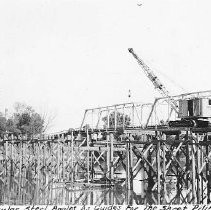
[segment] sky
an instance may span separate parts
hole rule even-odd
[[[211,63],[211,27],[210,23],[211,15],[210,10],[211,0],[94,0],[0,0],[0,7],[0,99],[0,111],[4,112],[6,107],[11,113],[15,102],[23,102],[32,106],[41,113],[46,112],[50,115],[54,115],[55,119],[51,128],[51,132],[63,130],[80,126],[85,108],[96,107],[131,101],[151,102],[159,95],[127,49],[131,47],[159,77],[171,94],[176,94],[210,89]],[[131,99],[128,99],[128,92],[129,88],[132,93]]]

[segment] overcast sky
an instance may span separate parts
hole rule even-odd
[[[17,101],[28,103],[40,111],[46,110],[57,115],[52,131],[58,131],[73,127],[78,127],[82,119],[83,111],[87,108],[124,102],[128,102],[128,90],[132,90],[132,100],[136,101],[151,102],[158,94],[137,63],[127,49],[132,46],[137,54],[150,66],[163,82],[172,94],[189,91],[206,90],[211,89],[211,61],[211,23],[210,0],[104,0],[0,0],[0,73],[0,108],[3,113],[5,108],[12,110],[13,103]]]

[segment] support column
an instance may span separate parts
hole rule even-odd
[[[126,200],[125,198],[126,202],[126,205],[133,205],[133,191],[131,190],[126,190],[125,197],[126,195]]]
[[[59,138],[57,144],[58,144],[57,149],[57,181],[61,180],[60,179],[60,144],[59,140],[60,142]]]
[[[157,189],[158,197],[158,203],[156,204],[160,205],[160,201],[161,185],[161,180],[160,176],[161,174],[161,170],[160,165],[161,167],[160,162],[160,142],[157,137]],[[156,131],[156,136],[157,136],[157,132]]]
[[[35,202],[39,203],[39,198],[40,184],[40,144],[38,141],[37,146],[36,152],[37,154],[37,158],[36,156],[37,160],[37,171],[36,169],[37,173],[36,188],[36,197],[37,201]]]
[[[74,149],[73,150],[74,145],[74,141],[73,130],[71,133],[71,183],[73,186],[74,180],[74,153],[73,155]]]
[[[112,183],[114,180],[114,173],[113,158],[113,149],[114,135],[112,134],[110,134],[110,179]]]
[[[6,171],[5,169],[6,173],[6,177],[8,177],[8,158],[9,154],[8,149],[8,143],[7,138],[6,140],[4,136],[5,148],[5,165]]]
[[[21,199],[21,195],[22,183],[22,151],[23,153],[22,146],[23,148],[23,143],[24,142],[20,141],[19,146],[19,184],[18,182],[19,187],[18,185],[19,190],[18,195],[20,196],[19,199],[20,200]],[[35,165],[36,167],[36,164]]]
[[[127,157],[126,162],[126,186],[128,190],[132,190],[133,188],[133,175],[131,163],[131,144],[129,139],[128,142],[126,144],[126,159]]]
[[[109,177],[110,173],[109,169],[110,171],[110,138],[108,132],[106,136],[107,142],[107,161],[105,173],[105,178],[109,178],[107,179],[111,178]]]
[[[194,143],[192,132],[190,133],[191,135],[191,144],[192,142],[191,149],[192,165],[192,201],[194,205],[196,202],[196,169],[195,154],[195,141]]]
[[[110,188],[109,191],[109,205],[114,205],[114,192],[113,188]]]
[[[65,178],[64,161],[64,147],[65,141],[64,134],[62,134],[61,141],[61,166],[62,164],[61,168],[62,166],[61,173],[61,178],[63,182]]]
[[[206,159],[207,157],[206,164],[206,173],[207,187],[207,204],[211,202],[210,195],[211,191],[210,193],[211,184],[210,181],[210,177],[209,164],[208,157],[210,150],[209,152],[209,147],[208,136],[206,136]]]
[[[89,169],[90,163],[89,162],[90,160],[89,151],[90,153],[89,148],[89,138],[88,127],[87,130],[87,180],[88,184],[90,181],[90,177],[89,179],[90,174],[90,170]]]
[[[154,184],[153,176],[153,172],[152,168],[148,166],[147,169],[148,167],[148,173],[147,171],[148,178],[147,179],[148,187],[148,191],[151,191],[155,183]],[[150,163],[152,163],[152,152],[150,148],[147,155],[147,161]]]
[[[189,182],[190,178],[190,159],[189,144],[189,133],[190,132],[186,131],[186,140],[185,138],[186,144],[186,179],[185,177],[186,182],[185,185],[186,183],[186,188],[189,189],[190,187],[190,180]],[[190,198],[190,192],[187,196],[187,201],[189,204]]]
[[[10,178],[9,183],[10,187],[9,185],[10,192],[13,184],[14,173],[13,162],[14,161],[13,154],[13,140],[11,140],[10,143],[10,149],[11,147],[10,151],[11,155],[10,153]]]
[[[203,187],[201,190],[201,185],[200,187],[201,181],[200,169],[201,167],[201,154],[200,152],[201,148],[199,144],[199,134],[197,134],[196,139],[196,149],[197,165],[197,203],[200,204],[203,197]]]
[[[164,200],[163,198],[164,202],[163,204],[166,204],[166,200],[165,199],[167,194],[166,183],[166,153],[165,149],[166,151],[166,146],[164,142],[163,144],[163,148],[162,146],[163,152],[163,186],[164,196],[163,194]]]

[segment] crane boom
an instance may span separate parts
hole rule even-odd
[[[144,72],[146,75],[150,80],[153,84],[156,89],[160,92],[162,96],[167,98],[167,101],[170,105],[173,110],[177,113],[179,112],[178,110],[178,106],[175,100],[170,96],[168,91],[151,69],[145,64],[143,60],[139,58],[133,50],[133,48],[128,48],[129,51],[137,61],[140,66],[141,66],[144,71]]]

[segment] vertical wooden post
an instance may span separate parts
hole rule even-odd
[[[126,144],[126,159],[127,157],[126,162],[126,186],[128,190],[132,190],[133,188],[133,174],[131,164],[131,149],[130,140],[128,140],[128,142]]]
[[[15,170],[13,166],[14,160],[15,159],[14,156],[16,154],[13,154],[13,150],[14,144],[13,135],[11,135],[11,143],[10,141],[11,145],[11,168],[12,174],[11,174],[13,178],[14,176],[14,172],[15,174],[14,170]]]
[[[176,185],[178,193],[179,192],[181,183],[181,171],[180,173],[179,167],[176,167],[177,180]],[[181,162],[180,159],[180,150],[178,150],[176,154],[176,157],[179,162]],[[177,198],[177,199],[179,203],[179,195]]]
[[[21,194],[22,182],[22,154],[23,150],[22,149],[23,143],[24,142],[20,141],[19,146],[19,181],[18,185],[19,183],[18,189],[19,187],[19,193],[18,193],[20,197],[19,196],[19,200],[21,198]]]
[[[197,165],[196,163],[197,169],[197,203],[200,204],[201,202],[201,200],[203,196],[203,188],[202,190],[200,186],[201,180],[200,170],[201,166],[200,161],[201,155],[200,151],[201,149],[199,143],[199,134],[197,134],[196,139],[196,149]]]
[[[105,173],[107,176],[107,178],[110,178],[108,173],[110,169],[110,141],[109,134],[108,132],[106,136],[107,142],[107,166],[105,172]]]
[[[134,158],[132,149],[133,145],[132,146],[131,138],[134,139],[132,138],[134,137],[130,137],[130,164],[131,168],[130,166],[130,172],[132,175],[131,176],[133,177],[133,169],[134,163],[133,158]],[[133,179],[131,180],[132,182],[133,184]]]
[[[208,159],[206,161],[206,173],[207,187],[207,203],[208,205],[211,201],[210,196],[211,191],[210,193],[211,184],[210,181],[210,176],[209,163]],[[207,157],[208,158],[209,152],[208,135],[207,137],[206,135],[206,159]]]
[[[65,205],[66,196],[66,192],[67,192],[66,188],[63,187],[62,190],[62,199],[61,197],[62,201],[62,205]]]
[[[163,186],[164,190],[163,188],[164,192],[164,197],[163,195],[164,199],[164,203],[162,204],[166,204],[166,200],[165,199],[167,194],[166,183],[166,146],[164,142],[163,145]]]
[[[61,161],[62,169],[61,178],[63,182],[64,180],[65,175],[64,166],[64,145],[65,143],[64,134],[62,134],[61,143]]]
[[[161,181],[160,177],[161,173],[160,162],[160,140],[158,138],[157,131],[156,131],[157,147],[157,185],[158,201],[158,205],[160,205],[160,201],[161,185]]]
[[[71,182],[73,186],[74,180],[74,147],[73,149],[74,145],[74,141],[73,130],[71,133]]]
[[[36,202],[39,203],[39,185],[40,173],[39,175],[40,171],[40,163],[39,154],[40,156],[39,151],[39,142],[37,142],[36,147],[36,159],[37,163],[36,170],[37,175],[36,180]]]
[[[133,190],[126,190],[125,197],[126,195],[126,205],[133,205]]]
[[[66,205],[70,203],[70,192],[66,189],[65,188],[66,193],[66,197],[65,204]]]
[[[65,144],[64,155],[66,157],[65,162],[65,168],[66,168],[65,171],[65,180],[69,182],[70,182],[71,174],[71,168],[70,171],[68,170],[66,170],[67,169],[67,165],[70,164],[71,167],[71,161],[70,156],[71,158],[71,141],[69,133],[66,137],[66,141],[67,140]],[[70,162],[68,161],[70,160]]]
[[[192,199],[194,205],[196,202],[196,170],[195,155],[195,141],[194,143],[192,132],[190,132],[192,145],[191,144],[191,149],[192,165]]]
[[[128,160],[130,155],[129,154],[129,144],[127,141],[126,146],[126,189],[129,190],[130,186],[130,181],[129,174],[130,176],[129,169],[129,162],[131,161]]]
[[[10,140],[10,146],[11,148],[10,153],[11,153],[10,157],[11,155],[10,160],[10,190],[11,192],[13,177],[14,177],[14,173],[13,162],[14,161],[13,156],[13,140]]]
[[[27,161],[29,161],[25,158],[23,158],[24,166],[26,167],[23,168],[24,180],[23,178],[24,182],[24,186],[26,183],[26,170],[28,162],[27,164]],[[26,140],[23,145],[23,150],[24,154],[22,155],[26,156],[27,154],[27,149],[28,143]],[[27,140],[27,137],[24,138]]]
[[[57,146],[57,181],[59,181],[60,177],[60,173],[59,175],[60,169],[59,171],[60,167],[60,140],[58,137]]]
[[[90,181],[89,177],[90,175],[90,170],[89,169],[90,165],[89,162],[90,160],[89,151],[90,153],[89,148],[89,134],[88,127],[86,133],[87,131],[87,180],[88,184]]]
[[[9,154],[8,149],[8,142],[5,138],[4,136],[5,148],[5,164],[6,168],[5,166],[6,170],[6,177],[8,177],[8,158]]]
[[[200,169],[203,164],[204,162],[204,151],[206,154],[206,147],[203,145],[201,145],[200,150]],[[205,202],[203,201],[207,198],[203,196],[204,194],[204,189],[205,191],[204,187],[204,183],[201,175],[200,180],[201,195],[202,196],[201,201],[203,203]],[[205,136],[203,133],[202,140],[203,142],[205,137]],[[205,172],[205,178],[206,176],[206,170]]]
[[[75,192],[73,191],[71,191],[72,195],[72,204],[75,204],[75,199],[76,201],[75,196]]]
[[[113,146],[114,138],[113,134],[110,134],[110,179],[112,183],[114,179],[114,173],[113,158]]]
[[[109,205],[114,205],[114,193],[113,188],[110,188],[109,193]]]
[[[51,183],[53,182],[49,183],[49,203],[47,204],[52,204],[53,202],[52,203],[53,199],[53,183]]]
[[[151,167],[148,166],[147,179],[148,187],[148,191],[151,191],[154,185],[153,174],[152,174],[153,172],[151,168]],[[152,163],[152,153],[150,148],[147,153],[147,161],[150,163]],[[149,137],[146,139],[149,140]],[[153,144],[152,142],[151,144]]]
[[[42,164],[43,170],[42,174],[43,178],[43,181],[45,185],[46,187],[48,183],[47,184],[48,179],[48,175],[46,161],[46,146],[47,146],[46,142],[43,141],[42,144],[43,144],[42,149]]]
[[[11,154],[12,156],[11,151],[9,145],[8,139],[6,138],[7,151],[7,155],[8,161],[7,159],[8,164],[8,168],[6,169],[8,169],[7,174],[7,187],[8,197],[9,205],[10,205],[11,189],[10,190],[11,186],[11,161],[10,161],[12,157]],[[10,144],[11,146],[11,143]]]
[[[94,205],[94,198],[93,191],[90,192],[90,197],[91,201],[90,205]]]
[[[186,140],[185,138],[186,142],[186,179],[185,177],[186,182],[185,185],[186,183],[186,188],[189,189],[190,185],[190,180],[189,182],[190,174],[190,159],[189,144],[189,133],[190,132],[186,131]],[[187,196],[187,201],[189,204],[190,198],[190,192]]]
[[[94,151],[92,151],[91,154],[91,179],[93,182],[94,178]],[[92,203],[92,205],[93,205],[93,204]]]

